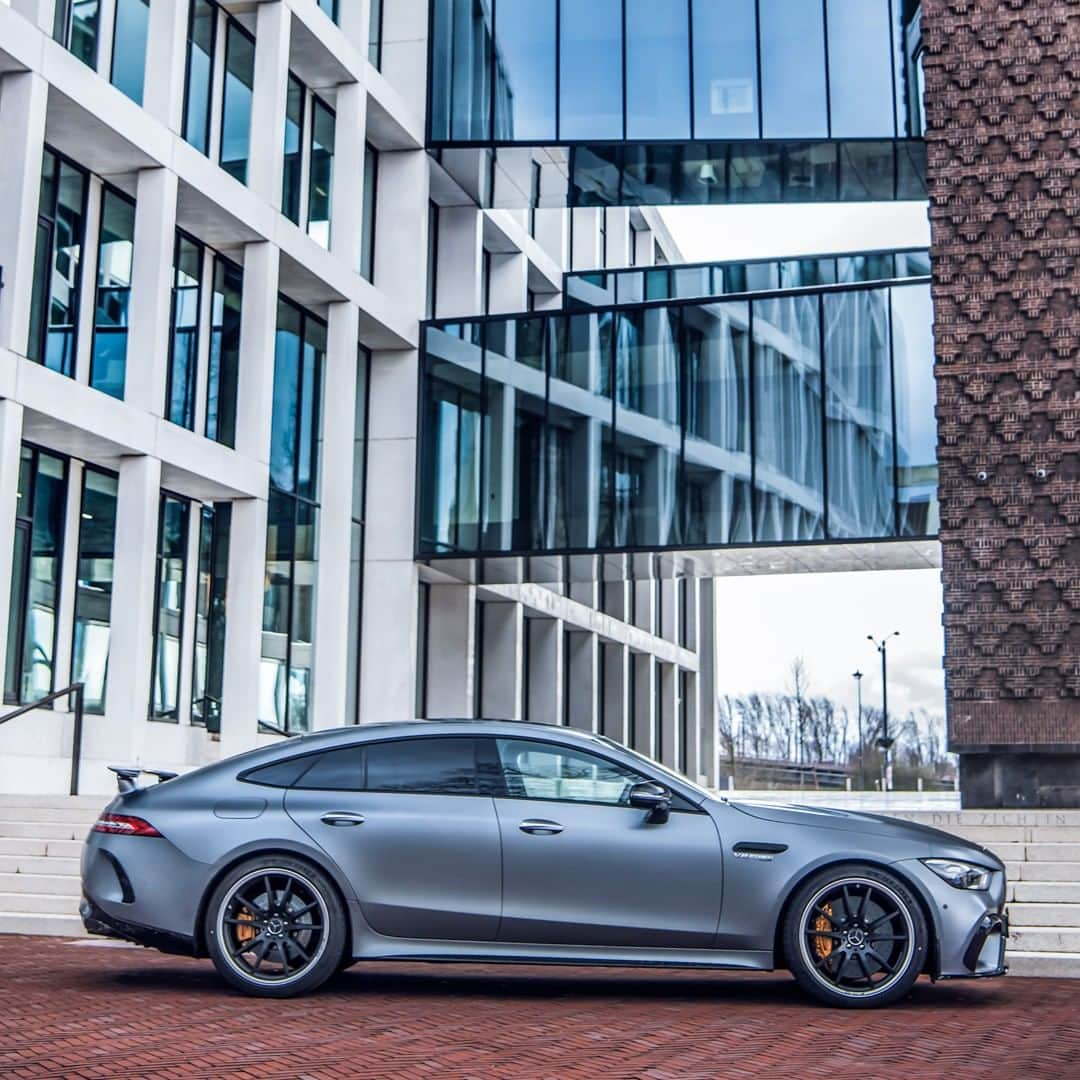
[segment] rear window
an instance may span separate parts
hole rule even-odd
[[[313,763],[314,758],[310,755],[288,759],[254,769],[242,775],[241,779],[249,782],[276,787],[289,787],[294,785]]]

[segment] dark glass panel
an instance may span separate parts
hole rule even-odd
[[[84,63],[92,68],[96,68],[99,19],[99,0],[56,0],[53,19],[53,38]]]
[[[755,396],[755,538],[759,543],[820,539],[824,534],[820,322],[817,296],[789,296],[753,302],[753,361]]]
[[[652,0],[625,0],[626,35],[626,113],[627,137],[631,139],[686,139],[690,137],[689,14],[687,5],[661,5]]]
[[[840,200],[845,201],[886,201],[894,198],[895,184],[895,143],[882,142],[839,143],[840,159]]]
[[[889,351],[889,290],[852,291],[823,296],[826,388],[826,429],[828,476],[828,535],[834,539],[887,537],[894,534],[892,396]]]
[[[486,139],[490,137],[491,116],[492,29],[490,7],[471,0],[434,0],[432,11],[434,44],[431,89],[431,134],[436,141]]]
[[[934,372],[933,314],[929,284],[918,284],[891,289],[894,377],[896,402],[899,524],[900,534],[906,536],[935,536],[939,529],[936,405],[937,389]]]
[[[142,104],[144,84],[149,13],[149,0],[116,0],[111,80],[116,87],[138,104]]]
[[[623,134],[622,58],[622,8],[620,0],[593,0],[589,3],[562,4],[560,14],[560,123],[559,136],[560,140],[621,139]]]
[[[117,506],[117,477],[87,467],[84,474],[79,533],[71,681],[84,683],[84,707],[88,712],[99,713],[104,712],[111,622],[111,600],[114,578],[115,537]]]
[[[157,574],[157,610],[156,614],[150,716],[154,719],[178,722],[179,685],[184,614],[188,524],[190,505],[186,500],[163,494],[161,501]]]
[[[193,673],[192,723],[204,723],[209,732],[220,731],[225,655],[226,606],[232,506],[227,503],[218,503],[202,509],[200,526],[195,645]]]
[[[371,64],[377,68],[381,68],[382,53],[383,0],[370,0],[369,19],[368,58]]]
[[[553,140],[556,136],[556,0],[499,0],[496,8],[495,95],[495,136],[496,141]]]
[[[192,0],[189,27],[183,134],[186,141],[204,154],[209,154],[210,114],[216,33],[217,8],[206,0]]]
[[[294,561],[292,573],[292,593],[291,597],[288,686],[288,730],[292,733],[301,733],[310,730],[309,702],[313,664],[318,546],[318,508],[310,504],[297,500]]]
[[[272,488],[269,497],[260,668],[257,710],[259,723],[284,732],[287,726],[287,700],[289,625],[289,612],[296,525],[296,500]]]
[[[361,260],[360,273],[368,282],[373,282],[376,230],[377,186],[378,182],[378,152],[369,144],[365,144],[361,248]]]
[[[246,183],[249,152],[251,115],[254,74],[255,43],[231,18],[227,23],[226,44],[225,78],[222,102],[220,163],[222,168],[241,183]]]
[[[95,323],[92,351],[90,385],[116,398],[123,398],[126,367],[128,332],[128,307],[130,298],[135,217],[135,204],[112,189],[105,189],[102,204],[99,246]]]
[[[748,542],[751,538],[750,495],[751,491],[749,303],[739,302],[684,308],[686,324],[686,394],[685,471],[686,543],[691,544],[720,544]]]
[[[894,115],[889,3],[885,0],[827,0],[828,57],[831,134],[835,138],[892,137],[894,133]]]
[[[925,131],[923,60],[920,0],[892,0],[895,94],[897,111],[896,130],[900,137],[921,138]]]
[[[827,136],[827,110],[823,5],[805,0],[759,0],[760,14],[763,128],[765,138],[812,138]]]
[[[279,301],[275,349],[275,365],[270,457],[270,482],[281,491],[294,492],[296,483],[297,437],[300,421],[301,351],[302,315],[300,309],[283,301]]]
[[[786,202],[806,202],[835,201],[837,197],[837,146],[831,143],[789,145],[784,149],[783,197]]]
[[[303,84],[291,73],[288,78],[285,119],[282,212],[296,224],[300,223],[301,183],[303,150],[302,137],[305,93]]]
[[[176,424],[192,430],[195,422],[195,389],[197,377],[203,246],[181,234],[177,234],[174,264],[172,345],[166,418]]]
[[[478,793],[475,740],[468,738],[435,738],[429,737],[389,742],[368,744],[366,756],[366,778],[365,789],[370,791],[405,792],[420,794],[469,795]]]
[[[241,268],[219,256],[214,259],[214,289],[211,306],[211,326],[207,386],[206,437],[231,447],[235,445],[243,276]]]
[[[352,791],[362,790],[364,785],[364,766],[367,744],[361,744],[339,748],[326,752],[314,758],[314,763],[298,778],[294,778],[295,786],[302,789]]]
[[[317,501],[322,431],[321,425],[323,369],[325,360],[327,331],[324,323],[305,314],[302,361],[301,392],[296,469],[296,491],[299,496]]]
[[[754,0],[727,0],[722,5],[711,0],[693,0],[694,82],[694,138],[757,138],[759,128],[756,13]]]
[[[324,248],[329,248],[330,240],[335,132],[336,121],[334,112],[315,96],[312,107],[312,124],[309,171],[308,234]]]

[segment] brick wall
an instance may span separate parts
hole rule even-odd
[[[939,416],[947,678],[951,748],[963,751],[992,745],[1080,747],[1080,270],[1080,0],[924,0],[923,9]]]

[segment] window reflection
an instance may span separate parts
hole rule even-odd
[[[623,55],[621,27],[622,15],[620,0],[592,0],[588,3],[562,4],[560,14],[560,112],[559,137],[563,140],[619,139],[623,137],[622,61]]]
[[[330,239],[333,174],[333,167],[335,148],[335,113],[315,95],[312,101],[312,126],[309,157],[308,234],[325,249],[330,247]]]
[[[135,219],[135,203],[112,188],[106,188],[103,194],[99,240],[96,310],[91,363],[90,385],[116,398],[124,398],[128,334],[128,310],[132,280],[132,268]]]
[[[494,123],[496,140],[509,142],[542,139],[554,140],[556,133],[556,0],[499,0],[495,13],[496,46],[495,59],[497,69]]]
[[[214,260],[213,294],[211,300],[211,319],[205,433],[206,437],[231,447],[235,445],[243,275],[242,269],[218,254]]]
[[[155,619],[150,711],[150,718],[178,723],[179,719],[179,688],[181,665],[181,645],[185,612],[185,587],[187,568],[187,551],[190,504],[186,499],[163,493],[160,502],[157,568],[157,607]]]
[[[217,8],[208,0],[192,0],[189,18],[187,63],[183,131],[184,139],[203,154],[209,154],[210,115],[213,86],[213,73],[216,38]]]
[[[686,5],[661,5],[652,0],[626,0],[626,133],[628,139],[677,139],[690,137],[689,76],[689,17]]]
[[[242,183],[246,183],[249,151],[251,113],[254,77],[255,41],[234,21],[229,18],[227,22],[224,89],[222,94],[220,164],[223,169]]]
[[[755,0],[729,0],[721,5],[709,0],[693,0],[693,40],[695,138],[757,138],[759,133],[756,9]]]
[[[284,153],[282,211],[294,224],[300,224],[303,145],[302,141],[305,89],[300,80],[290,73],[287,88],[284,137]]]
[[[166,406],[166,418],[173,423],[192,430],[195,423],[195,388],[197,373],[204,250],[201,244],[178,231],[176,238],[173,272],[172,322],[173,326]]]
[[[138,104],[142,104],[144,84],[149,13],[149,0],[117,0],[115,15],[111,80],[114,85]]]
[[[89,67],[96,68],[100,0],[56,0],[54,12],[53,38]]]
[[[191,717],[192,723],[205,725],[209,732],[220,731],[225,652],[225,619],[232,504],[217,503],[201,507],[199,528]]]

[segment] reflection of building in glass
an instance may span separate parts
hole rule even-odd
[[[932,535],[937,524],[934,509],[933,385],[929,285],[922,280],[906,284],[790,291],[739,299],[639,305],[560,314],[432,323],[426,331],[421,458],[420,549],[421,554],[580,552]]]

